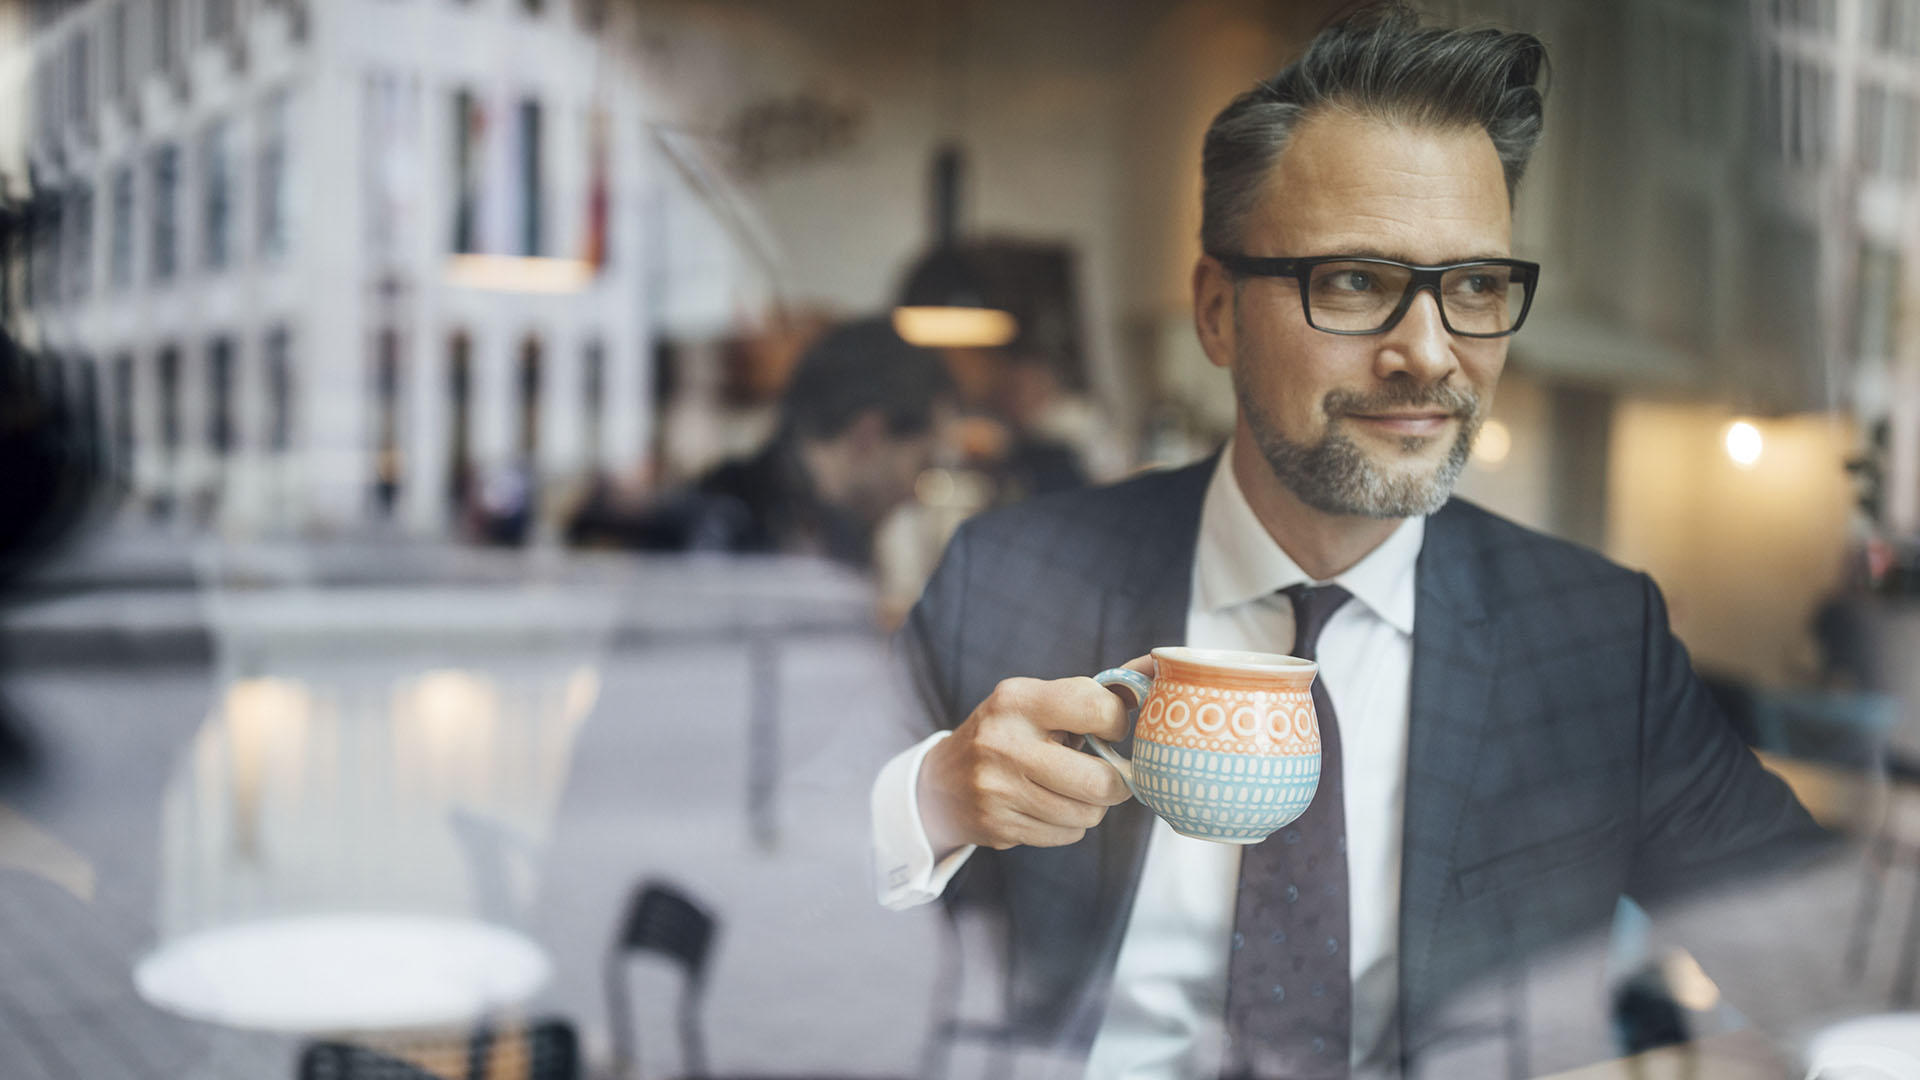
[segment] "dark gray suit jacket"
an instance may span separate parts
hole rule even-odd
[[[1456,499],[1430,518],[1418,562],[1400,913],[1400,998],[1403,1052],[1411,1059],[1439,1038],[1450,995],[1494,968],[1607,923],[1623,893],[1647,903],[1716,879],[1820,834],[1788,790],[1738,741],[1697,680],[1652,581],[1577,546],[1539,535]],[[954,727],[1004,678],[1082,676],[1184,639],[1201,505],[1214,463],[1210,461],[1117,484],[1040,499],[975,518],[960,529],[906,626],[902,641],[932,725]],[[1150,814],[1129,800],[1074,846],[978,852],[948,892],[951,900],[986,902],[1005,914],[1013,1016],[1033,1037],[1083,1051],[1097,1030],[1145,851]]]

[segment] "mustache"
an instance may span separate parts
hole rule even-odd
[[[1324,413],[1330,417],[1359,413],[1364,414],[1411,408],[1435,409],[1463,419],[1479,412],[1480,396],[1470,389],[1447,383],[1424,385],[1407,383],[1391,384],[1379,391],[1370,393],[1350,390],[1334,390],[1327,393],[1322,402]]]

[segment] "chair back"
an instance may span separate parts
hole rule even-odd
[[[673,960],[683,968],[689,981],[697,984],[703,981],[715,926],[715,918],[675,887],[655,882],[646,885],[634,895],[622,924],[617,947],[621,953],[657,952]]]
[[[702,1077],[707,1073],[705,1043],[698,1014],[707,965],[716,930],[716,918],[677,887],[651,880],[635,888],[607,958],[603,974],[612,1041],[613,1074],[619,1078],[630,1076],[637,1063],[638,1043],[628,988],[626,963],[635,953],[658,953],[683,969],[683,983],[679,1006],[679,1023],[683,1072],[690,1077]]]

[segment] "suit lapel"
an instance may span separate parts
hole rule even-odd
[[[1457,828],[1472,787],[1497,658],[1497,644],[1482,598],[1479,553],[1474,550],[1468,517],[1451,504],[1429,519],[1417,567],[1417,593],[1410,692],[1409,743],[1404,813],[1400,941],[1402,1046],[1410,1017],[1417,1018],[1433,1003],[1426,977],[1443,901],[1452,879],[1452,858]]]

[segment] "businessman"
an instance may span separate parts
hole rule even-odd
[[[1527,34],[1426,28],[1401,4],[1378,4],[1321,33],[1297,62],[1234,100],[1212,123],[1204,143],[1202,251],[1191,278],[1196,330],[1208,359],[1231,374],[1238,416],[1229,446],[1213,461],[987,514],[959,531],[908,623],[904,643],[929,715],[926,738],[889,762],[873,785],[874,837],[883,902],[900,908],[954,893],[995,905],[1006,917],[1012,1019],[1030,1036],[1085,1059],[1087,1076],[1397,1077],[1445,1037],[1448,998],[1507,964],[1605,923],[1623,894],[1648,902],[1755,864],[1818,834],[1804,810],[1735,738],[1696,679],[1653,582],[1585,550],[1512,525],[1449,494],[1490,406],[1512,334],[1522,330],[1541,268],[1511,257],[1511,198],[1542,128],[1542,43]],[[1261,844],[1242,849],[1179,837],[1132,800],[1111,768],[1074,748],[1076,735],[1126,736],[1123,700],[1083,676],[1176,644],[1310,654],[1322,665],[1323,781],[1306,815]]]

